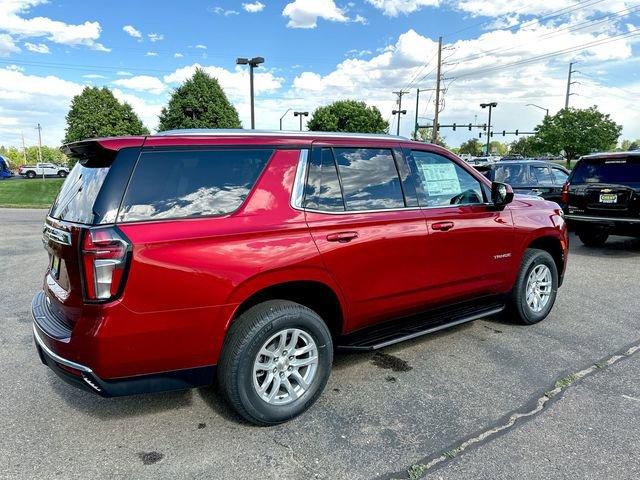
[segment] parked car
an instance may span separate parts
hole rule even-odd
[[[507,161],[475,167],[490,180],[509,184],[515,192],[528,195],[535,195],[557,203],[561,202],[562,189],[569,175],[569,171],[557,164],[549,162],[526,160]]]
[[[45,176],[55,176],[63,178],[67,176],[70,171],[68,167],[51,163],[38,163],[34,165],[24,165],[20,166],[18,173],[27,178],[33,178]]]
[[[507,161],[522,160],[526,159],[520,154],[510,154],[503,156],[501,159],[501,161]]]
[[[492,163],[494,160],[489,156],[485,156],[483,157],[472,157],[467,160],[466,163],[473,166],[486,165]]]
[[[602,246],[610,235],[619,235],[640,237],[640,152],[616,152],[594,154],[582,157],[576,164],[563,190],[562,202],[569,224],[576,232],[583,243],[588,246]]]
[[[515,196],[508,185],[490,181],[442,147],[385,135],[180,130],[144,137],[94,139],[67,145],[64,152],[78,160],[46,217],[43,243],[50,257],[42,290],[32,301],[34,338],[42,361],[68,382],[106,397],[209,385],[216,379],[229,403],[248,421],[265,425],[287,421],[312,406],[328,382],[334,350],[369,351],[506,310],[511,318],[527,325],[539,322],[551,312],[567,263],[567,232],[560,208],[547,200]]]

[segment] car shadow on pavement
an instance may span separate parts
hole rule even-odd
[[[570,239],[571,247],[569,258],[570,263],[572,254],[584,256],[597,257],[603,258],[606,257],[635,257],[640,255],[640,239],[625,237],[612,237],[601,247],[588,247],[582,244],[576,235],[572,235]]]
[[[127,418],[153,414],[164,411],[175,410],[192,407],[193,402],[193,391],[185,390],[119,397],[105,398],[92,393],[81,390],[64,382],[51,372],[47,372],[48,382],[54,392],[70,407],[102,420]]]

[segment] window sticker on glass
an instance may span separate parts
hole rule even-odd
[[[454,163],[422,163],[418,165],[424,181],[427,196],[452,195],[457,195],[462,191]]]

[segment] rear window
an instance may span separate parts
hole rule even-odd
[[[170,150],[147,151],[142,154],[136,166],[122,203],[118,219],[121,222],[222,215],[233,212],[243,203],[274,150],[272,149],[226,149],[222,150]]]
[[[640,183],[640,158],[617,158],[615,159],[595,159],[581,160],[575,168],[573,174],[571,183],[613,183],[617,184]]]
[[[56,199],[51,208],[49,215],[54,218],[71,222],[85,224],[92,224],[94,219],[93,206],[105,179],[109,171],[109,168],[90,168],[77,163],[71,171],[64,183]]]

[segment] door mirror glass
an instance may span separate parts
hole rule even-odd
[[[513,201],[514,195],[513,190],[510,185],[503,183],[497,182],[493,182],[491,188],[491,199],[494,206],[499,207],[503,207]]]

